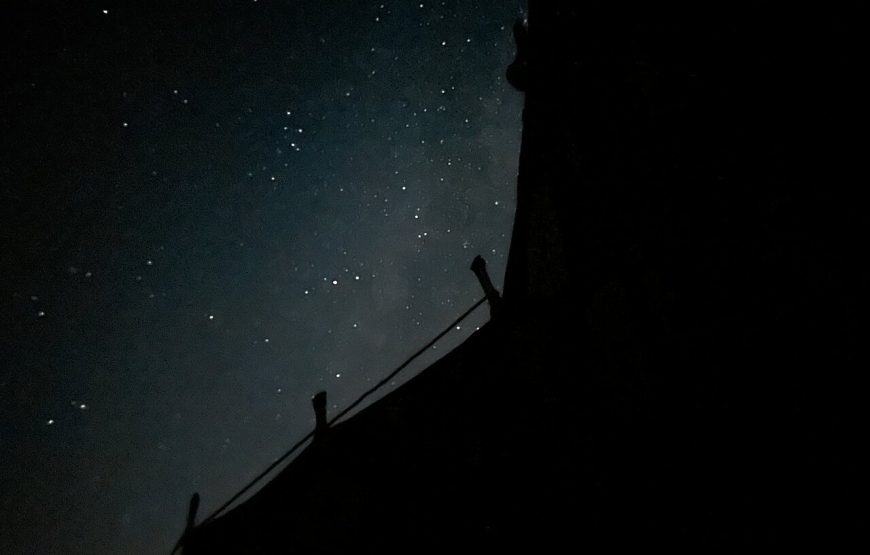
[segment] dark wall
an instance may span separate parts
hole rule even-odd
[[[570,287],[549,293],[573,301],[567,317],[562,306],[557,317],[582,319],[587,374],[601,408],[602,465],[625,476],[614,485],[630,506],[652,482],[670,492],[673,513],[698,537],[710,534],[730,543],[842,538],[844,530],[856,530],[858,516],[848,508],[857,475],[854,446],[858,414],[858,292],[864,284],[859,243],[861,154],[865,87],[858,84],[857,10],[844,6],[816,9],[758,3],[687,9],[655,5],[641,8],[618,2],[592,2],[565,9],[535,3],[530,14],[530,54],[523,157],[528,174],[520,177],[520,199],[544,187],[555,216],[516,231],[514,248],[547,233],[560,236],[566,254]],[[505,293],[523,299],[523,269],[515,266]],[[641,520],[651,519],[665,501],[660,497]],[[531,301],[542,297],[532,285]]]

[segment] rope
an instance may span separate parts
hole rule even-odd
[[[390,374],[364,393],[352,403],[329,421],[327,425],[331,426],[358,406],[364,400],[379,389],[388,383],[414,360],[425,352],[488,299],[484,297],[476,302],[433,339],[413,354]],[[272,463],[234,495],[202,521],[201,525],[212,521],[297,450],[314,435],[314,431],[310,431],[286,452]]]
[[[356,407],[367,397],[389,382],[411,362],[427,350],[488,299],[484,298],[480,299],[433,339],[412,355],[400,366],[370,389],[364,393],[354,402],[329,421],[330,426]]]

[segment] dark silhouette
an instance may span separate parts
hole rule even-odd
[[[859,79],[858,17],[851,13],[760,4],[708,14],[655,3],[644,7],[594,1],[563,8],[544,2],[530,5],[529,33],[514,26],[520,52],[509,80],[526,93],[515,221],[500,314],[434,365],[351,418],[330,426],[328,442],[304,451],[254,497],[193,529],[185,543],[186,553],[414,553],[546,551],[568,547],[588,552],[669,552],[840,551],[858,544],[863,523],[857,505],[860,387],[857,294],[864,286],[858,252],[859,202],[849,183],[863,171],[854,132],[866,128],[861,109],[868,90]],[[496,288],[480,279],[488,298]]]
[[[316,394],[312,399],[312,403],[315,414],[315,422],[316,420],[314,437],[315,441],[322,439],[328,430],[327,413],[327,394],[324,390]]]
[[[506,74],[509,83],[515,88],[520,91],[525,91],[528,84],[528,31],[525,20],[519,19],[515,21],[513,28],[513,35],[517,49],[517,53],[514,61],[508,66]]]
[[[194,493],[191,498],[184,532],[182,536],[173,549],[172,553],[176,553],[181,548],[182,548],[189,537],[196,524],[196,517],[198,510],[200,501],[200,497],[198,493]]]
[[[491,318],[497,317],[501,307],[501,298],[500,294],[493,284],[487,272],[485,260],[479,255],[472,260],[471,269],[478,279],[484,292],[490,307]]]

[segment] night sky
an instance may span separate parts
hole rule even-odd
[[[522,97],[505,82],[504,73],[514,54],[510,28],[525,3],[488,1],[363,2],[330,0],[220,0],[206,4],[137,2],[135,7],[107,2],[34,3],[4,13],[0,125],[0,261],[2,293],[0,304],[0,553],[167,553],[181,533],[191,493],[202,494],[202,519],[313,427],[310,396],[326,389],[333,414],[383,377],[483,295],[469,265],[476,253],[485,256],[495,285],[501,288],[514,211]],[[472,333],[489,315],[482,308],[406,372],[409,377]]]

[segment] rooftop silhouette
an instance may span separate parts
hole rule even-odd
[[[567,9],[531,1],[529,19],[513,27],[519,50],[507,78],[526,95],[515,221],[503,294],[489,281],[482,258],[472,264],[492,314],[490,322],[444,358],[351,418],[335,423],[326,413],[325,397],[315,398],[316,439],[256,495],[184,533],[184,553],[271,553],[432,552],[529,548],[542,551],[566,545],[595,552],[662,548],[700,552],[846,545],[857,537],[861,517],[851,509],[856,485],[858,318],[853,299],[860,287],[857,196],[848,185],[858,163],[847,129],[858,116],[860,89],[850,68],[857,54],[842,45],[854,22],[845,16],[763,6],[714,14],[680,11],[659,5],[636,10],[617,2],[583,3]],[[810,45],[801,29],[813,29]]]

